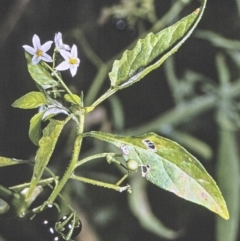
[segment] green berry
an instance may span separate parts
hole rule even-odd
[[[136,171],[137,170],[139,165],[137,161],[132,159],[130,159],[126,162],[126,166],[128,170],[132,171]]]

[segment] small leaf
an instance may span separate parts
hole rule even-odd
[[[81,102],[81,98],[77,95],[73,94],[74,95],[66,94],[65,93],[64,97],[66,101],[73,104],[78,104],[79,106]]]
[[[111,82],[111,86],[114,88],[122,89],[127,87],[135,83],[141,79],[151,71],[157,68],[172,54],[178,50],[178,49],[185,41],[190,35],[197,25],[203,13],[203,9],[205,8],[205,2],[201,12],[199,9],[198,9],[188,16],[184,18],[175,24],[163,30],[156,34],[150,33],[143,39],[139,40],[134,48],[130,51],[128,50],[124,52],[120,60],[116,60],[113,64],[112,70],[109,75]]]
[[[4,157],[0,157],[0,167],[8,166],[13,165],[19,164],[28,163],[28,161],[25,161],[20,159],[10,158]]]
[[[191,155],[191,154],[178,144],[172,141],[152,133],[146,134],[140,137],[122,136],[99,132],[89,132],[84,135],[89,136],[112,143],[121,149],[125,160],[132,159],[137,161],[142,167],[142,174],[150,181],[156,185],[177,195],[192,202],[202,205],[226,219],[230,218],[229,217],[228,211],[224,200],[220,191],[215,182],[196,158]]]
[[[42,111],[33,116],[30,121],[29,136],[30,140],[37,146],[40,145],[38,144],[42,134],[41,124],[43,115],[44,115],[45,111]]]
[[[12,105],[12,106],[16,108],[29,109],[37,108],[42,105],[44,105],[48,103],[46,98],[44,94],[40,92],[30,92],[15,101]]]
[[[48,70],[40,63],[35,65],[33,64],[32,63],[31,55],[30,55],[26,52],[25,51],[25,56],[27,60],[27,62],[28,70],[30,74],[34,81],[44,89],[46,89],[58,85],[57,81],[54,80]]]
[[[36,155],[35,160],[34,170],[33,173],[30,186],[29,191],[27,194],[27,199],[29,199],[30,198],[42,175],[48,163],[53,152],[58,139],[61,132],[66,122],[67,121],[61,121],[50,119],[50,123],[48,125],[43,131],[43,136],[39,142],[39,148]]]

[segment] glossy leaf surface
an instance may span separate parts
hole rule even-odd
[[[31,195],[37,185],[39,180],[40,180],[43,173],[47,165],[54,150],[56,143],[61,132],[65,124],[65,121],[61,121],[50,119],[50,123],[47,126],[43,131],[43,136],[39,142],[39,148],[36,155],[34,169],[31,182],[29,191],[27,195],[27,200]]]
[[[46,98],[44,94],[40,92],[30,92],[15,101],[15,102],[11,105],[16,108],[28,109],[32,109],[37,108],[42,105],[44,105],[48,103]]]
[[[140,137],[124,136],[115,135],[101,132],[90,132],[85,135],[89,136],[112,143],[121,149],[123,156],[126,161],[130,159],[136,160],[139,164],[149,168],[145,175],[146,179],[158,186],[192,202],[202,205],[226,219],[230,218],[229,217],[228,211],[224,200],[220,191],[215,182],[196,158],[194,157],[186,150],[178,144],[168,139],[159,136],[153,133],[146,134]]]
[[[42,118],[45,112],[46,111],[41,111],[43,112],[40,112],[33,116],[30,121],[29,136],[30,140],[36,145],[38,146],[39,145],[38,143],[41,137],[42,133],[41,126]]]
[[[26,52],[25,51],[25,55],[27,60],[27,64],[28,70],[31,76],[36,83],[36,84],[41,86],[44,89],[51,88],[49,87],[55,86],[58,84],[57,81],[54,80],[49,72],[41,63],[37,64],[36,65],[32,64],[32,60],[30,55]]]
[[[0,157],[0,167],[8,166],[13,165],[27,163],[29,162],[20,159],[10,158],[4,157]]]
[[[184,18],[175,24],[163,30],[156,34],[150,33],[143,39],[139,40],[134,48],[130,51],[128,50],[124,52],[120,60],[116,60],[113,65],[112,70],[109,75],[111,82],[111,87],[121,89],[129,86],[133,84],[141,79],[151,71],[157,68],[172,54],[178,50],[178,49],[189,36],[197,25],[202,15],[205,6],[203,6],[201,11],[198,9],[188,16]]]

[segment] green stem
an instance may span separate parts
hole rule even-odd
[[[56,68],[55,67],[55,63],[56,59],[55,60],[56,56],[56,50],[54,50],[53,56],[52,60],[53,58],[53,62],[52,69]]]
[[[39,181],[37,185],[40,186],[38,185],[44,186],[48,185],[56,181],[59,178],[56,176],[54,177],[52,177],[44,179]],[[14,186],[8,188],[12,190],[13,190],[17,192],[19,192],[26,188],[28,188],[30,185],[30,183],[23,183],[25,184],[21,184]]]
[[[128,173],[124,175],[116,184],[118,186],[125,180],[128,178],[129,174]]]
[[[106,99],[110,97],[112,95],[117,92],[118,89],[113,88],[113,89],[111,88],[106,92],[92,104],[91,107],[95,107],[94,108]]]
[[[58,184],[54,189],[50,196],[48,200],[49,203],[53,203],[65,185],[68,180],[71,176],[73,172],[78,161],[79,156],[81,148],[83,138],[81,134],[83,133],[84,127],[84,121],[85,117],[84,114],[80,113],[79,116],[79,124],[77,134],[77,136],[74,143],[74,147],[72,157],[68,167],[62,178],[60,180]]]
[[[105,158],[110,155],[113,156],[115,156],[115,153],[99,153],[101,154],[96,154],[85,158],[79,161],[78,162],[75,167],[76,168],[80,166],[81,165],[85,164],[85,163],[90,161],[94,159],[100,158],[104,158],[105,156]]]
[[[111,184],[100,181],[95,180],[83,177],[80,177],[73,174],[71,177],[73,179],[84,182],[85,183],[86,183],[90,184],[95,185],[106,188],[113,189],[120,192],[127,190],[130,190],[130,186],[129,185],[122,187],[118,186],[115,184]]]

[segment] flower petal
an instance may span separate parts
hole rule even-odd
[[[61,48],[65,50],[70,50],[71,49],[69,45],[65,44],[64,45],[63,43]]]
[[[41,59],[41,57],[39,57],[36,55],[34,55],[32,59],[32,63],[35,65],[39,63]]]
[[[49,41],[45,43],[41,46],[41,49],[45,52],[46,52],[50,49],[53,42],[54,41]]]
[[[56,34],[55,35],[54,40],[56,47],[59,47],[60,42],[62,38],[62,34],[59,32]]]
[[[34,34],[32,41],[33,45],[33,47],[36,49],[34,50],[41,49],[41,45],[40,40],[38,36],[39,35]]]
[[[60,53],[65,60],[67,61],[72,57],[71,53],[67,52],[69,51],[63,50],[61,48]]]
[[[43,51],[41,58],[42,60],[48,62],[52,62],[53,61],[51,56],[47,54],[44,52]]]
[[[75,65],[78,67],[80,63],[80,59],[79,58],[75,58],[77,62]]]
[[[70,70],[72,77],[76,75],[77,70],[77,66],[75,65],[70,65]]]
[[[66,61],[64,61],[58,65],[55,69],[61,71],[62,70],[66,70],[70,68],[70,66],[68,62]]]
[[[71,53],[72,57],[77,58],[78,56],[77,57],[78,53],[76,45],[73,45],[71,51]]]
[[[37,52],[36,51],[33,47],[26,45],[21,46],[26,50],[24,51],[26,51],[31,54],[33,55]]]

